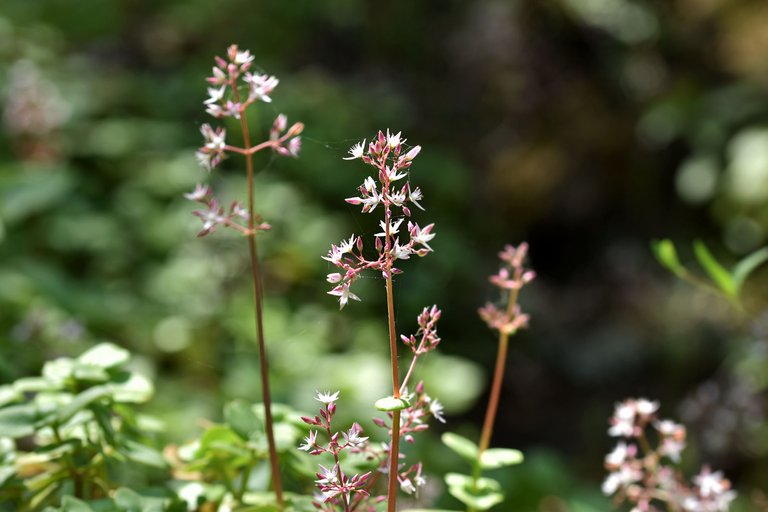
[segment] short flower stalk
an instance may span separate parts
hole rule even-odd
[[[301,146],[300,134],[303,129],[303,123],[296,123],[288,128],[287,119],[282,113],[276,118],[271,128],[269,140],[252,145],[246,110],[255,103],[272,101],[270,95],[280,81],[276,77],[252,72],[251,67],[254,57],[246,50],[240,50],[235,44],[228,48],[226,58],[216,57],[211,77],[207,78],[209,98],[204,101],[206,112],[216,118],[231,118],[239,120],[243,141],[243,147],[237,147],[226,143],[226,130],[222,127],[214,128],[205,123],[201,129],[205,144],[197,151],[197,159],[209,172],[216,167],[231,153],[244,155],[246,163],[247,195],[247,207],[235,201],[226,209],[214,198],[209,186],[199,185],[185,197],[203,205],[204,209],[193,212],[204,223],[198,236],[204,236],[213,232],[220,226],[233,229],[247,238],[254,299],[254,315],[260,362],[260,374],[265,412],[265,427],[268,443],[273,486],[278,507],[283,508],[283,496],[279,463],[273,432],[272,407],[269,380],[268,363],[263,325],[263,290],[256,235],[271,228],[269,224],[256,217],[254,201],[254,173],[253,154],[269,148],[278,155],[297,157]],[[243,482],[242,491],[237,493],[236,499],[241,499],[248,482]]]

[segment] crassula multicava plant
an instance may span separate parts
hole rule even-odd
[[[411,206],[424,210],[420,203],[423,197],[420,189],[411,185],[409,168],[421,149],[419,145],[407,149],[400,132],[392,134],[388,129],[386,135],[381,130],[366,147],[365,139],[351,148],[347,160],[360,160],[374,169],[372,176],[368,176],[358,189],[359,195],[345,199],[349,204],[361,206],[363,213],[381,212],[383,219],[379,222],[381,231],[374,236],[373,250],[368,255],[364,250],[364,242],[361,236],[354,235],[332,247],[324,258],[339,270],[329,274],[327,280],[334,285],[330,294],[338,297],[340,308],[346,307],[350,299],[361,300],[352,291],[352,285],[365,271],[379,272],[385,280],[387,304],[393,395],[377,402],[377,408],[392,412],[392,423],[389,453],[387,508],[389,512],[396,511],[396,496],[398,484],[399,450],[401,431],[401,411],[410,405],[404,398],[404,393],[399,374],[397,336],[395,328],[395,320],[393,290],[393,277],[401,273],[400,262],[408,259],[413,255],[424,256],[433,250],[428,243],[434,238],[434,223],[423,227],[411,220]]]
[[[614,504],[629,503],[633,512],[654,512],[664,510],[678,512],[726,512],[737,495],[721,471],[713,471],[706,465],[693,479],[692,485],[687,483],[676,466],[680,463],[682,452],[686,446],[686,427],[667,419],[660,419],[657,413],[660,403],[640,398],[626,400],[616,404],[614,414],[610,420],[609,435],[622,439],[605,458],[605,467],[609,473],[602,486],[603,493],[614,498]]]
[[[479,314],[489,328],[498,333],[498,349],[493,380],[479,445],[467,439],[452,433],[443,434],[443,442],[470,463],[472,467],[472,475],[453,473],[446,474],[446,483],[451,494],[462,502],[471,510],[486,510],[500,503],[503,499],[501,485],[495,480],[482,476],[482,471],[520,463],[523,459],[522,453],[516,450],[501,448],[489,448],[499,404],[510,336],[528,325],[528,315],[522,313],[518,300],[520,290],[535,278],[535,272],[524,267],[529,245],[523,243],[516,247],[508,245],[498,254],[502,264],[497,274],[491,276],[489,280],[501,293],[500,305],[489,302],[479,310]]]
[[[276,77],[256,71],[253,66],[254,57],[250,52],[233,45],[228,48],[225,58],[216,57],[211,76],[207,78],[209,96],[204,102],[207,113],[218,119],[232,118],[239,123],[243,145],[237,146],[228,143],[225,128],[203,124],[201,128],[204,144],[197,153],[197,160],[209,171],[216,167],[230,154],[239,154],[245,158],[246,168],[247,198],[245,204],[235,201],[226,206],[214,197],[210,188],[205,185],[199,185],[185,197],[202,205],[202,209],[193,212],[203,223],[199,236],[205,236],[220,227],[231,228],[245,236],[248,244],[254,299],[254,314],[259,351],[261,381],[265,411],[265,427],[269,448],[273,487],[278,506],[282,508],[283,500],[279,466],[273,431],[267,356],[263,328],[263,311],[262,276],[257,249],[256,234],[269,229],[269,224],[256,217],[254,203],[254,171],[253,154],[268,149],[281,156],[298,156],[301,145],[300,133],[303,129],[303,123],[295,123],[289,127],[286,116],[281,113],[273,122],[268,139],[253,145],[247,118],[249,108],[260,102],[270,103],[272,93],[279,82]]]

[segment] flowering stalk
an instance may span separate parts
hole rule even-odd
[[[331,423],[336,408],[339,393],[317,393],[315,399],[324,404],[318,416],[301,418],[304,422],[318,430],[311,430],[299,449],[313,455],[331,454],[334,464],[331,469],[321,465],[315,482],[320,492],[315,495],[314,507],[325,512],[353,512],[360,510],[375,512],[377,504],[387,499],[386,495],[375,495],[372,490],[380,474],[387,472],[390,447],[370,444],[367,437],[362,437],[363,429],[356,422],[347,432],[333,433]],[[401,411],[402,422],[400,429],[403,439],[409,443],[415,443],[413,434],[429,429],[428,420],[433,417],[444,423],[442,415],[442,405],[424,391],[423,383],[419,381],[413,393],[404,390],[402,394],[412,404]],[[401,489],[408,494],[416,494],[426,481],[422,473],[422,463],[397,468],[396,480]],[[341,467],[342,455],[345,451],[362,454],[379,469],[376,473],[369,472],[349,477]],[[391,431],[394,420],[394,412],[388,412],[388,420],[374,418],[374,423]],[[318,440],[319,431],[324,431],[328,439],[328,444],[321,444]]]
[[[234,201],[226,211],[214,197],[208,186],[197,185],[194,191],[185,195],[189,199],[204,205],[205,209],[192,212],[203,221],[203,227],[198,236],[204,236],[212,232],[219,226],[231,228],[247,237],[254,296],[254,314],[260,361],[260,374],[265,415],[265,427],[268,443],[273,485],[278,506],[282,509],[283,499],[278,457],[274,439],[267,357],[263,328],[263,303],[262,280],[256,241],[256,233],[270,229],[269,224],[256,218],[254,207],[254,178],[253,155],[258,151],[269,149],[282,156],[297,156],[302,142],[298,136],[303,131],[303,123],[296,123],[288,128],[286,118],[282,113],[276,118],[270,131],[270,139],[252,146],[246,114],[247,107],[259,101],[271,102],[270,95],[280,81],[273,76],[249,72],[253,58],[249,51],[240,51],[235,44],[228,48],[227,59],[217,57],[212,76],[206,79],[213,87],[208,88],[209,98],[204,102],[207,113],[217,118],[231,117],[240,121],[244,145],[242,148],[226,144],[226,130],[221,127],[215,129],[206,123],[200,128],[206,144],[197,152],[198,161],[210,171],[222,161],[228,153],[237,153],[245,156],[247,179],[247,208]],[[240,501],[247,487],[247,481],[243,481],[236,497]]]
[[[380,224],[382,231],[376,234],[375,241],[376,257],[370,260],[363,256],[363,239],[355,235],[337,245],[333,245],[325,259],[344,272],[330,273],[327,280],[336,286],[328,293],[339,297],[340,308],[344,307],[350,299],[360,300],[351,290],[351,286],[364,270],[375,270],[381,272],[386,284],[387,309],[392,377],[393,399],[398,402],[402,395],[398,365],[393,292],[393,275],[403,272],[394,265],[399,260],[409,259],[412,254],[423,256],[432,251],[429,242],[435,235],[432,231],[434,223],[422,228],[417,224],[409,221],[407,225],[408,242],[401,243],[401,226],[405,217],[411,217],[410,203],[423,210],[419,202],[423,196],[418,188],[412,188],[408,179],[401,187],[395,183],[408,177],[408,169],[421,149],[418,145],[403,153],[404,140],[399,133],[395,134],[379,132],[367,147],[365,140],[351,148],[347,160],[360,159],[377,170],[377,180],[369,176],[359,188],[360,196],[345,199],[349,204],[362,205],[362,213],[371,213],[381,204],[384,214]],[[395,511],[399,454],[401,409],[392,410],[393,425],[391,432],[389,476],[387,505],[389,512]],[[395,212],[398,207],[403,215],[395,219]]]
[[[685,447],[686,431],[684,426],[667,419],[661,420],[657,417],[658,402],[641,398],[626,400],[617,404],[610,422],[609,435],[627,439],[619,442],[612,452],[605,457],[605,466],[609,473],[602,486],[603,494],[615,496],[615,505],[627,501],[633,505],[632,512],[657,512],[662,503],[668,511],[681,512],[727,512],[736,495],[729,482],[720,471],[713,472],[706,466],[694,477],[692,486],[686,485],[681,474],[672,465],[680,462],[682,452]],[[651,445],[647,431],[654,431],[653,438],[658,440],[655,448]]]
[[[478,311],[480,316],[492,330],[498,331],[498,350],[494,375],[488,407],[486,413],[479,445],[479,457],[489,447],[498,406],[502,381],[504,374],[509,337],[521,328],[528,327],[528,315],[522,313],[517,302],[520,289],[535,278],[535,273],[524,268],[524,262],[528,248],[526,242],[515,248],[509,244],[498,254],[503,263],[499,273],[490,277],[491,283],[501,289],[506,296],[506,305],[503,311],[497,308],[494,304],[488,303]]]

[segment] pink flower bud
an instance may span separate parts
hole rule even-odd
[[[421,147],[417,145],[410,150],[406,153],[405,158],[408,162],[412,160],[420,153],[421,149]]]

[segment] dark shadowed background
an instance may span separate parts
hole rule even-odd
[[[109,339],[136,352],[136,366],[156,380],[157,393],[149,408],[167,421],[167,442],[180,442],[198,433],[201,418],[219,419],[225,398],[260,399],[245,244],[233,233],[195,239],[199,226],[182,194],[210,177],[194,161],[201,123],[213,122],[202,106],[213,58],[233,42],[254,52],[258,69],[281,78],[270,105],[262,104],[252,122],[263,138],[278,112],[306,123],[300,159],[258,157],[257,210],[275,227],[260,240],[266,271],[266,324],[276,399],[312,412],[315,389],[341,389],[341,421],[361,420],[368,428],[372,402],[388,390],[384,282],[372,275],[357,290],[363,300],[340,312],[324,278],[330,267],[320,257],[344,236],[375,233],[375,220],[343,202],[368,174],[365,165],[341,160],[351,145],[388,127],[422,147],[411,177],[426,195],[416,221],[437,223],[432,255],[407,262],[396,284],[398,325],[404,334],[413,331],[420,308],[436,303],[443,309],[441,355],[430,355],[421,372],[429,391],[447,404],[448,428],[475,437],[479,433],[496,341],[475,312],[494,292],[486,277],[497,270],[497,252],[507,243],[529,242],[537,279],[521,297],[532,325],[513,339],[494,444],[523,449],[527,462],[500,474],[509,498],[498,510],[543,511],[602,511],[610,505],[600,494],[603,455],[614,446],[605,431],[615,402],[636,395],[661,400],[661,414],[688,424],[690,439],[683,466],[692,473],[705,463],[726,471],[739,489],[742,510],[758,510],[767,475],[768,426],[764,421],[768,363],[766,268],[759,269],[745,285],[743,313],[718,296],[677,280],[657,263],[650,249],[651,239],[672,238],[694,273],[691,242],[701,238],[726,266],[766,244],[768,232],[768,4],[762,1],[692,0],[397,1],[311,0],[274,1],[4,0],[0,9],[0,384],[39,371],[43,360],[77,353],[97,340]],[[243,162],[231,157],[209,180],[225,197],[244,198]],[[433,435],[420,445],[429,473],[459,468]],[[445,508],[459,504],[442,497]]]

